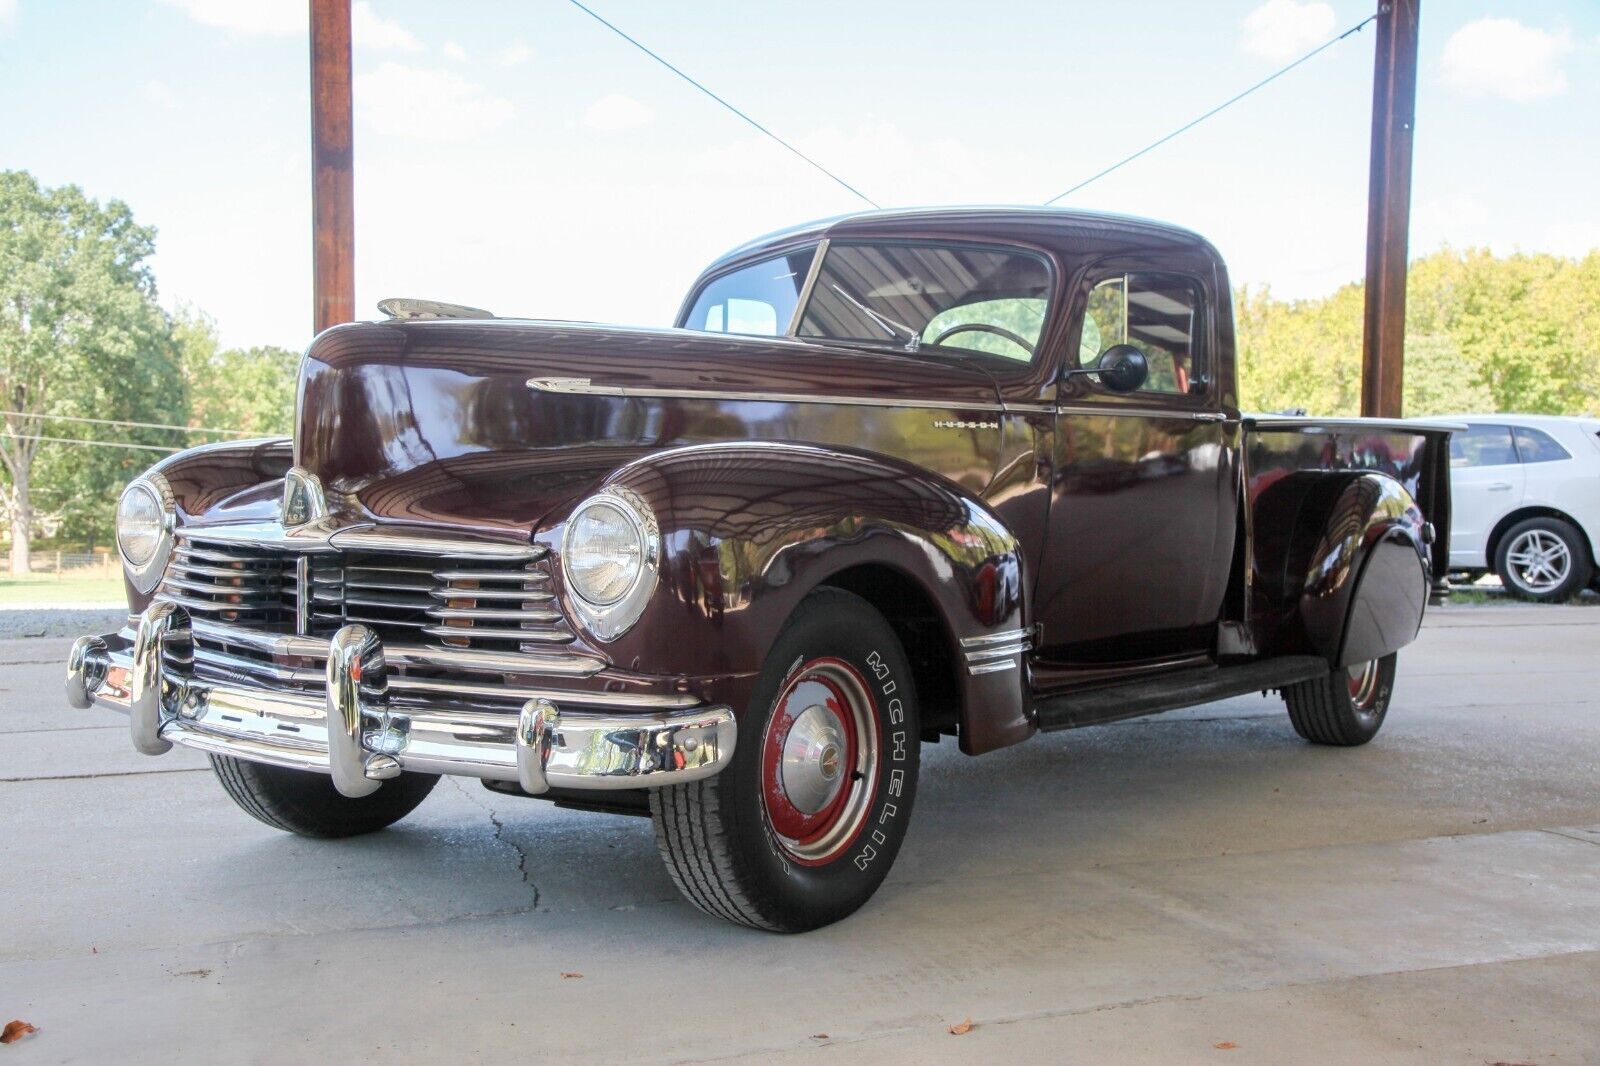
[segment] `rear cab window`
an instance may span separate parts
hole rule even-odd
[[[1465,433],[1453,433],[1450,438],[1450,465],[1454,468],[1469,468],[1485,466],[1513,465],[1518,462],[1516,449],[1512,439],[1511,427],[1504,425],[1482,424],[1469,424]]]
[[[1512,432],[1519,459],[1524,463],[1538,463],[1568,460],[1573,457],[1564,447],[1548,434],[1535,428],[1524,426],[1516,426]]]

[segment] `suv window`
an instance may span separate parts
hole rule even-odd
[[[908,244],[844,244],[830,243],[799,325],[799,336],[906,348],[927,347],[951,354],[974,353],[1001,367],[1031,362],[1045,323],[1051,275],[1044,261],[1026,253],[973,247]]]
[[[715,279],[705,286],[683,323],[685,328],[722,333],[771,336],[786,334],[816,250],[808,248],[745,267]]]
[[[1566,460],[1571,458],[1570,453],[1559,443],[1543,431],[1531,427],[1519,426],[1514,429],[1514,437],[1518,456],[1523,463],[1534,463]]]
[[[1462,468],[1516,464],[1518,460],[1512,440],[1510,427],[1501,425],[1473,424],[1468,426],[1466,432],[1452,434],[1450,438],[1450,465],[1454,468]]]
[[[1199,287],[1190,279],[1162,274],[1121,274],[1098,282],[1090,293],[1080,338],[1079,367],[1093,367],[1105,349],[1117,344],[1133,344],[1146,355],[1150,375],[1139,391],[1172,394],[1187,394],[1201,379],[1197,367],[1202,302]]]

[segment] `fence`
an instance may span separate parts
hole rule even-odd
[[[31,560],[31,570],[34,575],[63,577],[112,577],[120,573],[114,553],[108,550],[95,552],[34,551]]]

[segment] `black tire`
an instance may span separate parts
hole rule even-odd
[[[1326,676],[1287,687],[1282,692],[1292,724],[1299,735],[1312,743],[1337,746],[1355,746],[1367,743],[1377,734],[1383,723],[1391,700],[1398,654],[1392,654],[1346,669],[1332,669]],[[1359,682],[1353,674],[1358,669],[1363,671]]]
[[[425,799],[438,781],[437,775],[406,773],[384,782],[376,793],[355,800],[339,794],[326,774],[284,768],[212,754],[209,761],[224,790],[244,811],[273,828],[312,838],[340,838],[370,833],[387,827],[409,814]]]
[[[731,764],[716,777],[650,792],[652,816],[659,848],[672,879],[691,904],[715,917],[766,931],[793,933],[823,927],[855,912],[875,893],[891,866],[904,839],[918,783],[920,724],[910,665],[889,623],[864,598],[828,587],[807,596],[774,643],[745,713]],[[813,765],[800,760],[798,774],[824,774],[833,750],[831,796],[817,815],[788,805],[795,795],[784,775],[768,797],[762,783],[788,773],[787,757],[774,770],[773,751],[786,757],[804,719],[825,707],[812,700],[820,691],[839,695],[838,683],[866,701],[841,698],[823,701],[834,717],[822,716],[830,729],[848,716],[863,723],[845,739],[835,730]],[[776,827],[784,811],[824,818],[816,837],[785,838]],[[876,742],[870,756],[863,734]]]
[[[1495,570],[1509,595],[1533,602],[1558,603],[1568,601],[1588,585],[1593,575],[1593,565],[1584,536],[1574,525],[1562,519],[1536,516],[1516,524],[1501,537],[1496,547]],[[1543,571],[1531,571],[1527,565],[1513,559],[1513,551],[1525,559],[1531,546],[1528,541],[1560,546],[1555,550],[1566,553],[1552,562],[1551,566],[1564,565],[1559,581]]]

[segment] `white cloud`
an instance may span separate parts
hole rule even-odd
[[[353,46],[377,50],[420,51],[423,46],[414,35],[396,23],[377,14],[368,0],[356,0],[351,9],[351,27]]]
[[[1513,19],[1483,17],[1460,28],[1447,40],[1443,54],[1444,81],[1470,96],[1494,96],[1513,101],[1527,101],[1565,93],[1568,82],[1561,63],[1574,46],[1567,32],[1554,33],[1525,25]]]
[[[0,28],[8,27],[14,23],[18,7],[18,0],[0,0]]]
[[[498,59],[503,66],[516,66],[527,62],[533,55],[532,49],[523,42],[519,41],[499,51]]]
[[[464,48],[456,42],[448,41],[443,44],[442,49],[445,56],[453,60],[460,61],[465,61],[467,58],[467,54]]]
[[[511,101],[488,93],[483,87],[449,71],[414,68],[388,60],[373,71],[355,76],[354,101],[357,116],[383,134],[438,139],[468,140],[501,127],[515,115]]]
[[[147,100],[156,106],[169,110],[176,109],[178,102],[177,94],[166,83],[157,79],[151,79],[144,84],[144,94]]]
[[[649,122],[655,116],[652,110],[630,97],[620,94],[612,93],[598,99],[585,110],[582,121],[587,128],[604,131],[615,131],[633,128]]]
[[[1321,2],[1298,2],[1294,0],[1265,0],[1242,20],[1243,36],[1239,46],[1246,52],[1279,63],[1295,58],[1331,37],[1335,29],[1335,12],[1329,4]]]
[[[308,10],[305,4],[273,0],[162,0],[167,4],[185,11],[191,19],[204,25],[245,34],[284,35],[303,34],[308,31]]]

